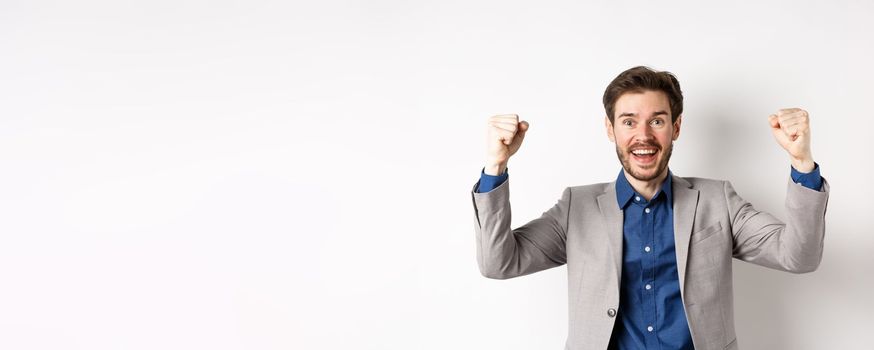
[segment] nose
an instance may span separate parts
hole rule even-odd
[[[651,143],[651,141],[655,139],[654,131],[651,125],[645,124],[635,130],[634,139],[635,142],[644,143]]]

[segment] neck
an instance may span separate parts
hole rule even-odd
[[[660,189],[663,182],[668,174],[668,168],[664,168],[666,169],[654,179],[647,181],[642,181],[631,176],[628,172],[624,172],[624,175],[634,190],[646,198],[647,201],[651,200]]]

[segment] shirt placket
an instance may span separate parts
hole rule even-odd
[[[653,202],[642,201],[644,208],[642,212],[641,229],[641,240],[644,246],[642,259],[643,265],[643,269],[640,294],[642,302],[645,323],[643,327],[645,334],[646,345],[648,349],[659,349],[659,343],[657,335],[656,320],[657,319],[654,287],[656,260],[655,241],[655,226]]]

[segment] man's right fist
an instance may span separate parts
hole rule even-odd
[[[488,120],[486,165],[484,171],[488,175],[496,176],[502,174],[506,168],[509,158],[516,153],[520,146],[530,125],[525,121],[519,121],[518,115],[510,114],[493,116]]]

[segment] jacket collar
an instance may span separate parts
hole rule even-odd
[[[675,249],[681,297],[685,299],[685,280],[690,238],[699,198],[699,191],[692,188],[692,184],[688,181],[671,173],[669,177],[671,181],[665,181],[671,184],[670,190],[665,193],[671,193],[673,213],[673,223],[675,242]],[[608,240],[613,262],[617,292],[621,282],[623,243],[623,211],[619,204],[618,184],[625,174],[620,173],[620,177],[605,186],[604,192],[597,197],[600,210]]]
[[[620,209],[625,209],[634,196],[640,196],[640,194],[636,192],[628,181],[625,175],[624,169],[621,169],[615,183],[615,191],[617,199],[617,203]],[[672,174],[669,168],[668,170],[668,174],[663,181],[661,188],[650,201],[659,200],[661,196],[664,196],[667,201],[669,207],[673,207]]]

